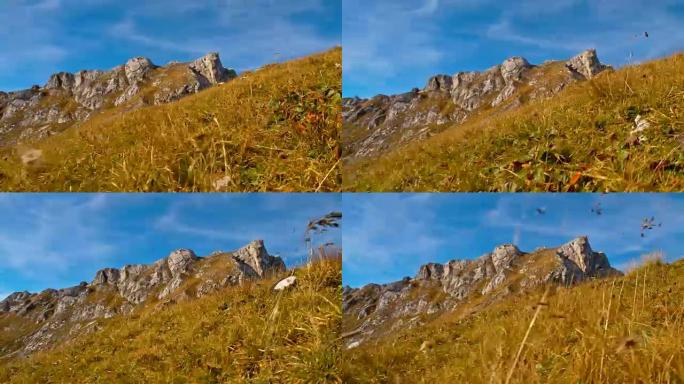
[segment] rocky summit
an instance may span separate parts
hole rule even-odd
[[[85,70],[74,73],[62,72],[53,74],[44,86],[35,85],[29,89],[13,92],[0,92],[0,147],[52,135],[80,122],[86,121],[101,112],[109,110],[126,111],[139,108],[145,105],[156,105],[168,103],[210,87],[233,79],[237,75],[234,70],[224,68],[218,53],[213,52],[190,63],[170,63],[165,66],[157,66],[150,59],[143,57],[132,58],[124,64],[107,71],[93,70]]]
[[[498,246],[492,252],[472,260],[453,260],[443,264],[432,263],[421,266],[415,277],[383,285],[372,284],[356,289],[346,287],[343,292],[344,334],[347,347],[352,348],[368,340],[402,328],[418,326],[428,317],[444,312],[463,311],[465,315],[479,311],[495,300],[545,284],[569,286],[588,279],[622,275],[620,271],[612,268],[605,254],[593,251],[586,237],[580,237],[556,248],[543,248],[527,253],[521,251],[515,245],[509,244]]]
[[[448,125],[460,124],[477,115],[486,114],[491,115],[515,108],[534,100],[552,97],[571,83],[593,78],[610,67],[600,63],[595,50],[589,49],[566,61],[551,61],[538,65],[532,65],[523,57],[513,57],[483,72],[459,72],[453,75],[439,74],[430,78],[423,89],[416,88],[406,93],[395,95],[378,95],[369,99],[347,98],[343,100],[343,117],[345,126],[343,131],[344,155],[347,161],[376,156],[411,142],[429,137],[441,131]]]
[[[178,250],[150,265],[128,265],[120,269],[109,268],[98,271],[91,283],[84,282],[74,287],[59,289],[47,289],[40,293],[18,292],[12,294],[0,303],[0,335],[0,357],[21,356],[45,349],[83,333],[98,329],[98,320],[132,313],[139,305],[171,305],[178,301],[201,297],[225,287],[238,285],[248,280],[264,278],[286,269],[285,264],[280,257],[270,255],[260,239],[232,252],[216,252],[206,257],[198,257],[192,250],[184,249]]]

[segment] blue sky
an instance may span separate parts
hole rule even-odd
[[[684,194],[399,194],[344,194],[343,207],[345,215],[343,273],[344,283],[356,287],[372,282],[381,283],[398,280],[406,276],[414,276],[421,265],[430,262],[446,262],[453,259],[472,259],[492,251],[495,246],[513,242],[524,251],[531,251],[541,246],[552,247],[563,244],[579,236],[587,235],[594,250],[605,252],[614,267],[625,271],[644,254],[654,251],[663,251],[669,260],[684,258]],[[644,238],[640,237],[640,225],[643,218],[652,216],[663,225],[647,232]],[[590,210],[598,202],[604,211],[599,217]],[[546,213],[541,215],[537,213],[536,208],[546,208]]]
[[[61,288],[92,280],[97,270],[107,267],[121,267],[127,264],[150,263],[167,256],[175,249],[190,248],[202,257],[216,250],[232,251],[256,239],[263,239],[270,254],[282,256],[289,267],[297,264],[307,252],[304,243],[304,230],[309,220],[340,209],[341,197],[334,194],[260,194],[0,194],[0,212],[3,218],[0,222],[0,299],[12,292],[27,290],[34,292],[47,288]],[[315,241],[341,243],[341,232],[337,230],[316,237]]]
[[[301,56],[340,45],[341,35],[341,0],[114,0],[5,0],[0,2],[0,90],[11,90],[27,88],[34,84],[44,84],[53,72],[87,69],[109,69],[135,56],[147,56],[160,66],[172,60],[190,61],[212,51],[218,51],[225,66],[239,70],[253,69],[265,64]]]
[[[390,94],[406,92],[413,87],[422,88],[430,76],[440,73],[452,74],[461,71],[486,69],[512,56],[523,56],[533,63],[541,63],[546,60],[568,58],[588,48],[596,48],[602,62],[618,66],[626,64],[632,52],[632,63],[666,55],[684,49],[684,0],[520,0],[516,1],[478,0],[343,0],[344,95],[368,97],[379,93]],[[651,35],[647,40],[643,35],[646,31]]]

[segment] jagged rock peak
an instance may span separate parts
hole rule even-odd
[[[236,72],[233,70],[224,68],[222,64],[218,52],[211,52],[206,55],[196,60],[190,64],[190,68],[200,74],[212,84],[216,84],[224,82],[236,77]]]
[[[158,66],[154,65],[150,59],[143,57],[136,57],[128,60],[124,67],[126,77],[130,83],[142,80],[145,76],[145,75]]]
[[[181,249],[175,251],[170,254],[166,261],[170,271],[175,276],[186,272],[192,265],[196,261],[200,259],[192,250],[186,249]]]
[[[0,312],[9,312],[13,310],[13,307],[19,303],[23,303],[27,298],[31,297],[31,293],[27,291],[23,291],[21,292],[15,292],[6,297],[4,300],[0,301]]]
[[[424,90],[427,91],[444,91],[449,92],[453,85],[453,78],[448,75],[441,74],[432,77],[429,79],[427,84]]]
[[[528,290],[544,284],[571,285],[590,279],[621,275],[621,272],[612,268],[605,254],[593,251],[586,237],[582,236],[556,248],[542,248],[529,253],[520,251],[514,244],[504,244],[476,259],[450,261],[445,264],[432,263],[421,266],[415,278],[381,285],[370,284],[358,289],[344,287],[343,292],[343,310],[346,316],[355,316],[353,331],[346,334],[346,347],[355,346],[366,340],[400,329],[405,329],[421,324],[421,315],[452,311],[472,299],[487,295],[487,300],[478,303],[477,307],[482,307],[511,294]],[[436,288],[446,294],[436,300],[433,294]]]
[[[159,260],[150,266],[144,265],[128,265],[121,269],[107,268],[101,270],[97,272],[95,277],[91,284],[95,286],[102,285],[116,285],[123,282],[128,279],[137,277],[143,269],[152,268],[160,273],[167,268],[172,277],[178,276],[188,272],[196,261],[201,260],[191,249],[180,249],[172,252],[168,257]]]
[[[481,270],[484,277],[494,274],[501,274],[510,269],[515,259],[526,254],[513,244],[505,244],[495,247],[493,251],[473,260],[452,260],[444,264],[434,263],[429,263],[421,266],[415,277],[416,280],[440,280],[447,279],[454,274],[459,274],[468,265],[475,265],[477,270]],[[581,236],[555,249],[555,253],[560,263],[559,272],[564,274],[559,280],[565,281],[572,278],[572,274],[576,275],[574,279],[578,281],[587,277],[600,277],[621,273],[612,267],[605,253],[593,251],[586,236]]]
[[[76,286],[57,290],[47,289],[38,294],[26,292],[16,292],[0,302],[0,316],[10,313],[40,326],[36,332],[22,339],[13,350],[0,350],[0,354],[13,353],[24,355],[48,348],[70,338],[85,323],[122,314],[130,314],[139,305],[149,301],[158,308],[173,304],[178,300],[185,300],[203,297],[226,287],[239,285],[248,280],[268,276],[270,271],[280,271],[286,269],[282,259],[268,254],[262,240],[257,240],[234,252],[219,252],[201,259],[190,249],[179,249],[151,264],[127,265],[120,269],[109,268],[98,271],[91,284],[84,282]],[[277,287],[291,286],[295,283],[292,278]],[[123,77],[123,67],[118,70]]]
[[[118,269],[110,268],[105,268],[97,272],[95,277],[91,284],[94,285],[107,285],[105,284],[115,285],[119,280],[120,276],[120,272]]]
[[[441,279],[443,274],[444,269],[444,265],[437,263],[429,263],[421,266],[418,272],[415,277],[416,280],[420,280]]]
[[[595,49],[588,49],[567,61],[565,65],[568,70],[575,75],[581,78],[588,79],[592,78],[601,72],[612,67],[602,64],[599,60]]]
[[[500,65],[495,66],[484,73],[490,73],[494,74],[500,72],[506,84],[521,80],[523,72],[534,67],[523,57],[516,56],[507,59]],[[477,75],[477,72],[461,72],[453,76],[442,74],[436,75],[430,78],[425,86],[424,91],[442,91],[449,92],[454,88],[470,82],[472,77]]]
[[[74,86],[75,78],[73,74],[66,72],[62,72],[51,75],[45,87],[47,89],[70,89]]]
[[[605,254],[600,252],[594,252],[592,249],[586,236],[581,236],[559,247],[556,252],[559,257],[570,260],[584,273],[590,275],[603,274],[613,270]]]
[[[501,66],[501,74],[504,79],[507,83],[514,81],[520,80],[521,76],[524,71],[533,67],[525,58],[517,56],[506,59]]]
[[[510,264],[512,260],[519,256],[523,254],[518,248],[518,247],[512,244],[506,244],[497,246],[489,256],[496,271],[496,272],[500,272],[506,268]]]
[[[452,260],[444,264],[433,263],[429,263],[421,266],[415,278],[417,280],[440,280],[451,275],[453,273],[457,273],[463,270],[465,266],[471,263],[478,263],[484,267],[488,263],[494,266],[494,272],[498,273],[505,270],[515,258],[524,254],[514,244],[497,245],[491,253],[488,253],[475,260]]]
[[[235,70],[223,68],[218,52],[211,52],[206,55],[188,64],[189,68],[206,79],[208,84],[214,85],[237,77]],[[56,89],[72,90],[74,87],[78,87],[85,82],[92,80],[109,71],[89,70],[83,70],[75,74],[67,72],[61,72],[51,75],[44,88],[49,90]],[[111,72],[117,72],[122,71],[130,84],[138,82],[144,79],[147,74],[153,70],[159,68],[149,58],[143,57],[135,57],[130,59],[123,65],[115,67]],[[168,65],[172,65],[178,62],[173,62]]]
[[[277,272],[285,270],[285,265],[283,261],[280,257],[276,257],[269,255],[264,245],[263,240],[256,240],[232,253],[234,258],[248,265],[256,272],[258,276],[263,276],[270,272]]]

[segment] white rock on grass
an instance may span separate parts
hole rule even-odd
[[[219,191],[223,190],[227,188],[231,185],[233,179],[229,176],[224,176],[224,177],[215,181],[214,180],[213,186],[215,190]]]
[[[650,122],[646,119],[641,116],[642,115],[637,115],[634,122],[636,127],[632,130],[632,134],[640,133],[650,128]]]
[[[347,349],[352,349],[357,347],[361,344],[360,341],[356,341],[349,343],[346,348]]]
[[[42,156],[42,150],[35,149],[31,149],[23,153],[21,156],[22,163],[25,165],[29,165],[34,163],[38,161]]]
[[[275,285],[274,290],[277,291],[281,291],[289,288],[294,286],[296,283],[296,277],[294,276],[290,276],[280,281]]]

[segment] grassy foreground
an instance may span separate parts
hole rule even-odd
[[[510,383],[684,383],[684,261],[669,265],[652,262],[633,271],[623,277],[589,282],[572,288],[558,288],[551,290],[542,302],[543,289],[529,295],[513,297],[503,301],[478,314],[462,318],[447,314],[420,328],[404,331],[390,338],[345,351],[342,360],[343,379],[345,383],[505,383],[510,374]],[[529,334],[515,366],[516,357],[528,328]],[[538,308],[538,318],[533,319]]]
[[[344,189],[355,191],[684,191],[684,54],[677,54],[668,58],[601,74],[592,80],[572,85],[552,99],[534,102],[501,115],[474,117],[463,125],[449,129],[427,140],[408,145],[386,155],[346,165],[343,171]],[[651,124],[641,135],[641,141],[629,137],[639,114]]]
[[[20,147],[0,150],[0,190],[11,191],[337,191],[341,183],[338,164],[340,152],[338,138],[341,127],[341,47],[327,52],[281,64],[269,65],[256,71],[243,74],[236,79],[168,105],[153,106],[130,112],[119,109],[103,112],[81,125],[35,143],[26,143]],[[43,154],[29,165],[22,164],[21,156],[29,152]]]
[[[340,383],[339,362],[339,330],[341,323],[341,259],[319,261],[308,268],[297,269],[298,286],[279,294],[271,290],[277,279],[266,280],[224,290],[211,296],[167,306],[149,306],[126,316],[103,321],[101,329],[94,333],[80,337],[61,347],[18,361],[0,362],[0,383],[298,383]]]

